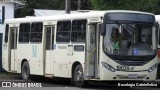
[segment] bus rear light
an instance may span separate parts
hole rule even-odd
[[[160,49],[158,49],[158,58],[160,58]]]

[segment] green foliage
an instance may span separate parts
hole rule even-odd
[[[101,10],[134,10],[139,11],[150,12],[156,14],[160,14],[160,8],[159,10],[160,6],[160,0],[89,0],[91,1],[92,9]]]
[[[17,17],[21,17],[30,16],[34,14],[33,8],[34,9],[44,9],[59,10],[65,10],[65,4],[66,0],[26,0],[26,4],[22,7],[24,8],[18,9],[16,10],[15,15],[16,19]],[[90,9],[90,0],[81,0],[81,9],[85,10],[88,9],[86,10]],[[71,0],[71,10],[77,10],[77,8],[78,0]]]
[[[84,10],[91,10],[89,9],[96,10],[134,10],[139,11],[150,12],[156,14],[160,14],[160,0],[81,0],[81,9]],[[21,17],[33,15],[34,13],[33,9],[44,9],[61,10],[65,10],[65,1],[67,0],[26,0],[26,3],[23,8],[19,9],[17,9],[15,13],[15,17]],[[71,10],[77,10],[78,0],[71,0]]]
[[[26,0],[26,4],[24,5],[22,9],[17,9],[16,12],[15,17],[21,17],[30,16],[34,14],[33,8],[34,9],[48,9],[57,10],[64,9],[65,5],[65,0]]]
[[[90,0],[81,0],[81,10],[90,10],[90,6],[91,8],[90,4]],[[78,2],[78,0],[71,0],[71,9],[73,10],[77,10]]]

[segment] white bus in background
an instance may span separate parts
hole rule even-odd
[[[156,22],[158,23],[158,33],[157,37],[158,41],[157,39],[158,43],[157,41],[158,47],[158,52],[157,50],[158,58],[158,62],[159,60],[158,67],[158,71],[157,69],[158,73],[157,71],[158,75],[157,73],[157,78],[160,79],[160,15],[155,15]]]
[[[48,77],[54,77],[71,78],[72,81],[74,81],[76,86],[81,87],[88,81],[86,80],[106,81],[113,80],[111,81],[128,80],[155,80],[157,71],[157,52],[156,35],[155,16],[150,13],[135,11],[112,10],[110,11],[92,11],[84,13],[63,15],[56,16],[38,17],[23,18],[13,19],[9,19],[5,21],[5,33],[3,39],[2,61],[3,67],[6,71],[16,73],[21,73],[24,80],[28,80],[31,75],[42,75]]]

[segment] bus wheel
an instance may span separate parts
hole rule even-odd
[[[22,66],[22,72],[21,72],[23,80],[28,81],[30,76],[30,70],[29,65],[27,61],[25,61]]]
[[[80,87],[84,87],[85,84],[83,74],[83,70],[81,65],[77,65],[74,71],[74,78],[75,86]]]

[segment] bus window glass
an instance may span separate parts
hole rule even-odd
[[[9,26],[10,25],[6,24],[5,31],[5,43],[9,42],[8,41],[8,36]]]
[[[31,26],[31,33],[30,42],[41,42],[42,40],[42,35],[43,23],[39,22],[35,22],[37,23],[32,23]]]
[[[11,39],[11,49],[17,49],[17,32],[18,28],[16,27],[11,27],[10,30],[11,36],[10,41]]]
[[[20,24],[19,37],[19,42],[24,43],[28,43],[29,42],[30,32],[30,23],[23,23],[21,24]]]
[[[51,42],[52,44],[51,40],[51,36],[52,38],[51,33],[51,27],[46,27],[46,35],[47,33],[46,38],[46,50],[51,50],[52,45]]]
[[[108,56],[113,59],[118,60],[124,60],[124,58],[131,61],[134,60],[142,60],[142,61],[146,60],[150,60],[154,58],[155,58],[156,54],[157,47],[156,40],[157,39],[155,35],[156,32],[155,19],[154,15],[141,14],[137,13],[109,13],[111,14],[106,14],[105,17],[104,23],[106,24],[105,29],[105,34],[103,40],[103,49],[107,56]]]
[[[70,33],[71,25],[71,21],[59,21],[57,25],[57,32],[56,41],[59,42],[69,42],[70,40]]]
[[[139,36],[138,34],[139,38],[139,42],[144,44],[148,44],[152,45],[152,30],[151,29],[153,28],[147,28],[139,27],[138,30],[140,34]]]
[[[111,55],[117,55],[121,57],[124,56],[141,56],[148,55],[150,56],[155,54],[155,51],[156,49],[152,41],[152,25],[136,24],[106,24],[106,35],[104,37],[104,51],[107,53]]]
[[[76,20],[72,22],[72,37],[71,38],[72,42],[85,42],[86,30],[86,25],[87,21],[85,20]]]

